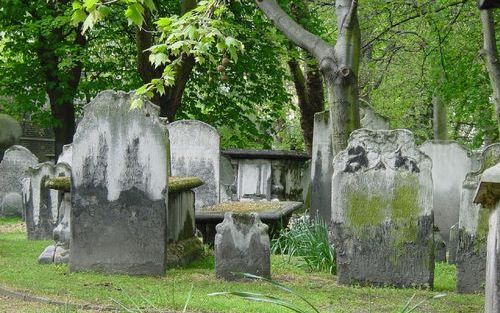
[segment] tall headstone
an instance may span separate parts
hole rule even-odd
[[[439,228],[439,232],[444,241],[449,243],[449,234],[451,226],[458,223],[460,207],[460,195],[463,182],[467,173],[471,171],[471,160],[466,149],[454,141],[427,141],[419,148],[432,159],[433,195],[434,219],[434,224]]]
[[[37,157],[24,147],[20,146],[12,146],[5,152],[4,157],[0,165],[0,204],[4,203],[0,209],[0,217],[5,209],[7,212],[7,203],[8,205],[8,211],[17,211],[17,215],[21,216],[23,209],[22,202],[17,201],[13,204],[12,201],[4,202],[4,197],[10,193],[9,199],[19,198],[23,191],[23,180],[29,176],[29,167],[36,165],[38,161]],[[12,193],[18,194],[18,196],[13,196]],[[18,208],[14,208],[11,206],[19,206]]]
[[[488,211],[488,217],[489,231],[487,239],[486,273],[485,292],[485,313],[496,313],[500,311],[500,221],[500,163],[497,163],[496,165],[485,170],[482,175],[473,203],[481,204],[484,209]]]
[[[329,111],[316,113],[314,117],[313,145],[312,149],[311,170],[311,216],[315,217],[318,216],[328,223],[331,219],[331,179],[333,172],[333,163],[334,151],[331,143],[329,121]]]
[[[413,134],[407,130],[379,131],[362,129],[353,132],[349,138],[348,147],[335,156],[334,163],[334,172],[332,180],[332,238],[337,252],[337,279],[340,284],[392,285],[400,287],[433,287],[434,262],[431,159],[416,147]]]
[[[311,217],[318,216],[328,223],[331,219],[331,178],[333,174],[333,160],[337,152],[333,151],[333,147],[331,143],[331,126],[329,122],[330,115],[329,111],[315,113],[314,120],[313,143],[312,149],[311,170]],[[369,105],[361,105],[361,127],[376,130],[385,130],[389,129],[389,123],[387,119],[379,114]]]
[[[479,159],[479,168],[467,174],[462,186],[459,220],[459,239],[456,260],[456,267],[457,269],[456,280],[457,291],[461,293],[472,293],[482,290],[485,282],[486,258],[486,244],[488,233],[488,211],[481,208],[481,206],[474,203],[474,197],[484,170],[500,162],[500,144],[494,144],[485,148]]]
[[[203,122],[195,120],[183,120],[168,124],[171,146],[171,170],[173,176],[193,176],[201,178],[205,184],[194,189],[196,196],[195,205],[197,209],[203,207],[214,205],[219,203],[220,175],[220,137],[216,129],[209,125]]]
[[[30,169],[30,176],[26,183],[26,187],[24,191],[24,202],[27,232],[27,236],[29,240],[48,240],[53,238],[53,231],[59,221],[59,207],[62,197],[62,192],[45,187],[45,182],[50,178],[66,176],[71,176],[71,170],[68,165],[62,163],[55,166],[51,162],[46,162],[36,165]]]
[[[247,273],[263,277],[270,278],[270,241],[268,233],[268,226],[262,223],[257,213],[243,214],[226,213],[223,222],[216,226],[217,233],[215,237],[215,259],[216,277],[228,280],[233,280],[239,278],[233,273]]]
[[[166,121],[158,117],[158,107],[145,100],[141,107],[132,109],[133,94],[110,91],[103,91],[84,108],[84,116],[79,124],[73,140],[72,169],[71,183],[72,207],[70,220],[71,240],[70,271],[93,270],[115,273],[150,275],[164,275],[166,267],[167,221],[167,179],[169,166],[168,159],[168,132],[165,125]]]

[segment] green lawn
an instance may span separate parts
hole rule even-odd
[[[192,285],[194,290],[187,310],[194,312],[286,312],[285,310],[268,304],[253,303],[233,297],[207,297],[209,293],[224,291],[249,291],[269,294],[300,302],[270,285],[262,282],[227,282],[215,279],[213,257],[209,253],[201,260],[185,268],[170,269],[165,277],[134,277],[122,275],[106,275],[94,273],[69,273],[67,266],[37,265],[37,257],[50,241],[26,241],[24,232],[18,230],[14,232],[4,233],[0,232],[0,285],[19,290],[60,300],[106,306],[117,306],[121,304],[128,308],[142,307],[181,310]],[[288,264],[279,256],[272,256],[272,271],[274,279],[290,287],[298,293],[306,297],[323,312],[398,312],[414,293],[416,302],[443,292],[449,294],[445,297],[427,302],[415,312],[483,312],[484,294],[460,295],[453,292],[455,281],[455,268],[446,264],[436,264],[435,291],[387,288],[352,287],[338,286],[335,282],[335,277],[326,273],[309,273],[297,266]],[[6,223],[0,219],[0,225]]]

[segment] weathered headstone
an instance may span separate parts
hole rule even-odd
[[[500,248],[499,244],[500,240],[500,162],[494,166],[487,169],[483,172],[480,183],[475,196],[474,203],[480,203],[484,209],[488,211],[488,216],[489,231],[487,239],[486,275],[485,282],[485,313],[496,313],[500,311]]]
[[[420,146],[420,149],[432,159],[433,195],[434,223],[439,229],[440,234],[446,242],[449,242],[449,234],[451,226],[458,223],[460,207],[460,195],[463,182],[467,173],[471,171],[471,160],[466,149],[454,141],[429,141]]]
[[[18,195],[22,195],[23,185],[23,180],[29,176],[28,170],[30,166],[34,166],[38,163],[38,159],[27,149],[21,146],[12,146],[5,152],[4,157],[0,165],[0,204],[3,202],[4,198],[7,194],[17,193]],[[10,207],[20,202],[12,203],[12,201],[14,196],[10,195],[9,206],[9,211],[18,210],[16,215],[21,216],[22,212],[22,205],[16,208]],[[0,206],[0,216],[3,216],[3,210]]]
[[[226,213],[223,222],[215,227],[217,232],[215,239],[215,259],[216,277],[228,280],[233,280],[239,278],[233,273],[247,273],[259,276],[270,278],[270,242],[267,225],[263,224],[257,213],[244,214]]]
[[[458,223],[455,223],[450,229],[449,239],[448,248],[448,263],[451,264],[456,264],[456,258],[458,246],[459,236],[459,227]]]
[[[11,192],[6,194],[1,201],[0,206],[0,216],[8,217],[12,217],[14,216],[16,217],[21,216],[22,212],[23,205],[22,202],[22,195],[18,193],[14,192]]]
[[[221,156],[220,159],[220,203],[225,202],[233,200],[236,200],[236,191],[237,193],[236,184],[236,176],[237,178],[236,172],[231,162],[227,157]]]
[[[73,142],[71,186],[72,204],[70,221],[71,235],[70,271],[95,270],[111,273],[141,274],[148,275],[163,275],[166,269],[167,219],[167,178],[169,166],[168,159],[168,132],[165,125],[166,121],[158,118],[158,108],[148,101],[144,101],[141,108],[130,109],[134,95],[123,92],[103,91],[85,107],[83,119],[79,123]]]
[[[194,120],[183,120],[168,124],[171,147],[171,166],[172,176],[193,176],[201,178],[205,184],[194,190],[196,195],[195,209],[212,205],[219,203],[220,168],[220,137],[216,129],[209,125],[200,121]]]
[[[331,178],[333,174],[333,159],[337,152],[333,150],[331,142],[331,126],[329,122],[330,115],[329,111],[315,113],[314,120],[313,143],[312,149],[311,170],[311,217],[318,216],[328,223],[331,219],[331,193],[332,187],[331,182]],[[374,111],[372,107],[367,105],[362,105],[361,110],[361,127],[376,130],[385,130],[389,129],[389,123],[387,119]]]
[[[62,152],[59,156],[57,162],[58,163],[65,163],[71,166],[72,158],[72,144],[66,144],[68,145],[64,145],[63,148]]]
[[[349,139],[348,147],[337,155],[334,160],[334,172],[332,180],[332,237],[337,255],[337,279],[339,284],[359,284],[427,287],[432,288],[433,284],[434,261],[431,160],[416,147],[413,134],[407,130],[377,131],[362,129],[353,132]]]
[[[24,202],[27,232],[27,236],[29,240],[47,240],[53,238],[53,229],[57,226],[59,219],[59,207],[62,196],[62,192],[45,187],[45,182],[51,178],[63,176],[70,176],[71,170],[67,164],[59,164],[55,166],[51,162],[46,162],[36,165],[30,169],[30,176],[26,183],[26,190],[23,191],[24,195]]]
[[[461,293],[471,293],[479,291],[483,289],[485,279],[486,261],[486,244],[488,233],[488,211],[481,208],[481,206],[473,202],[476,191],[482,174],[484,170],[500,162],[500,144],[494,144],[485,148],[479,159],[480,167],[472,172],[468,173],[463,183],[461,195],[459,222],[459,240],[456,259],[457,276],[457,291]]]

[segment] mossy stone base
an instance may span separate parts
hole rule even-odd
[[[383,223],[376,226],[372,226],[368,229],[369,235],[360,237],[353,229],[343,224],[336,223],[332,224],[332,233],[337,255],[337,283],[349,285],[355,284],[381,286],[389,285],[401,287],[432,288],[434,279],[433,216],[421,216],[415,224],[416,230],[416,238],[411,241],[400,242],[400,237],[401,225],[395,225],[389,222]]]
[[[204,251],[202,242],[197,236],[174,243],[168,244],[167,249],[166,258],[167,268],[177,267],[184,266],[196,260],[202,256]]]
[[[486,274],[486,238],[468,233],[467,231],[460,229],[458,234],[459,240],[456,258],[457,280],[456,284],[458,293],[473,293],[478,292],[484,289],[484,286]]]

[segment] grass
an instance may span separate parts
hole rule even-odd
[[[207,294],[218,292],[242,291],[272,294],[284,299],[296,301],[291,295],[277,291],[273,286],[260,282],[227,282],[215,279],[213,255],[209,255],[185,268],[170,269],[165,277],[134,277],[123,275],[107,275],[95,273],[69,273],[67,265],[37,265],[37,257],[50,241],[27,241],[25,234],[20,226],[15,232],[0,233],[0,285],[37,295],[49,297],[58,300],[105,306],[117,306],[116,301],[130,308],[139,307],[153,307],[181,311],[192,285],[194,286],[188,309],[191,312],[283,312],[279,308],[266,304],[250,302],[228,296],[208,298]],[[273,279],[291,288],[296,292],[304,296],[323,312],[399,312],[414,293],[417,301],[445,292],[449,295],[439,300],[427,302],[415,312],[482,312],[484,305],[484,294],[462,295],[454,293],[454,267],[440,262],[436,267],[436,291],[408,289],[356,287],[338,286],[333,275],[322,272],[309,272],[281,256],[272,256],[272,271]]]

